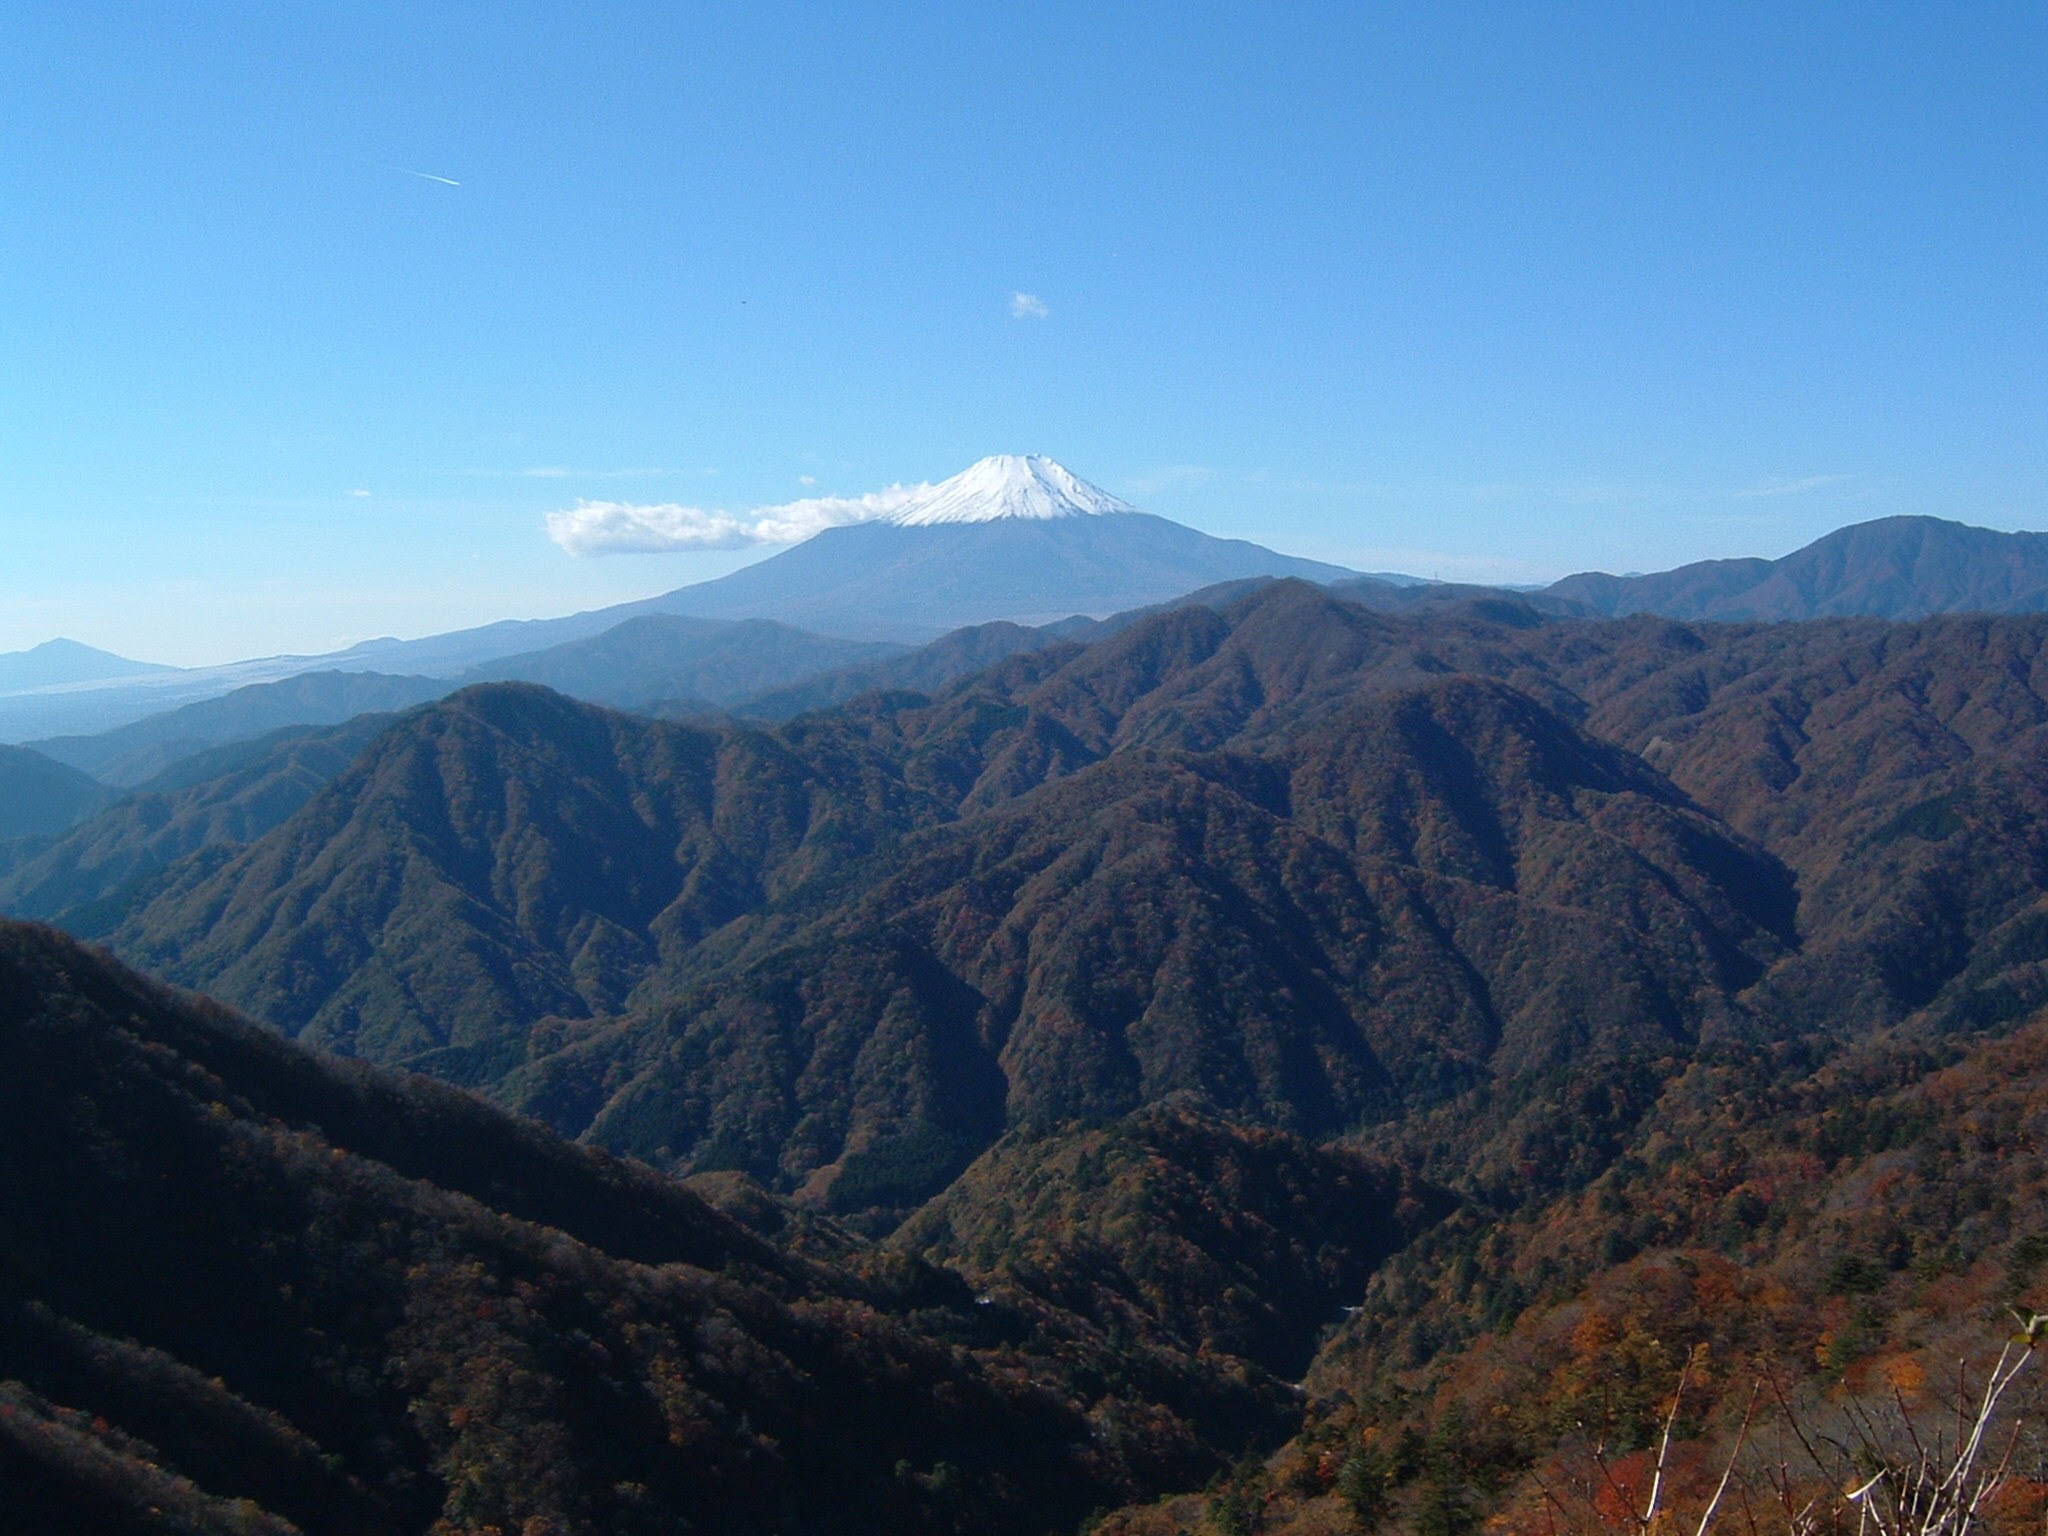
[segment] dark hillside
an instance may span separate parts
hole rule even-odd
[[[216,991],[293,1032],[388,1061],[489,1044],[543,1016],[577,1017],[617,1007],[662,951],[736,918],[802,871],[829,867],[920,812],[918,799],[848,761],[806,762],[763,734],[692,728],[610,714],[525,685],[495,685],[470,690],[395,727],[288,823],[218,868],[195,862],[122,929],[122,949]]]
[[[822,894],[809,917],[799,889],[764,922],[738,925],[663,974],[655,1029],[625,1025],[572,1042],[507,1085],[520,1101],[571,1123],[611,1095],[591,1134],[642,1155],[745,1168],[766,1179],[815,1180],[819,1166],[899,1205],[936,1186],[1005,1124],[1049,1125],[1069,1116],[1119,1113],[1179,1091],[1315,1135],[1429,1100],[1497,1071],[1520,1073],[1745,1026],[1731,998],[1781,950],[1790,914],[1790,885],[1769,859],[1730,839],[1637,761],[1591,742],[1511,689],[1458,682],[1367,702],[1271,757],[1189,756],[1131,748],[907,842],[869,892]]]
[[[1332,1536],[1376,1519],[1429,1536],[1548,1531],[1544,1490],[1598,1502],[1594,1444],[1625,1484],[1694,1344],[1706,1344],[1675,1497],[1696,1502],[1759,1361],[1805,1413],[1910,1396],[1975,1348],[2000,1300],[2040,1294],[2042,1021],[2048,984],[2048,616],[1732,624],[1565,620],[1478,594],[1382,613],[1299,582],[1271,582],[1005,653],[977,673],[858,697],[769,726],[634,719],[523,686],[480,686],[394,722],[282,823],[175,858],[125,911],[117,943],[295,1033],[476,1085],[568,1132],[693,1174],[732,1220],[451,1092],[315,1064],[273,1038],[143,1024],[175,1003],[73,950],[44,990],[144,1038],[115,1080],[170,1084],[200,1108],[101,1134],[64,1118],[115,1098],[54,1055],[10,1072],[8,1111],[71,1161],[16,1159],[126,1226],[64,1228],[52,1195],[21,1254],[72,1255],[19,1330],[0,1399],[8,1468],[173,1467],[196,1524],[241,1485],[209,1473],[186,1421],[317,1444],[368,1524],[450,1498],[458,1465],[482,1490],[559,1485],[503,1466],[572,1468],[576,1520],[630,1530],[619,1489],[674,1452],[750,1521],[769,1465],[846,1480],[888,1528],[1006,1529],[1032,1487],[1075,1488],[1075,1506],[1203,1481],[1252,1449],[1210,1493],[1124,1510],[1108,1530]],[[150,1312],[141,1284],[91,1279],[125,1240],[202,1274],[209,1242],[251,1267],[253,1339],[315,1384],[286,1406],[255,1368]],[[523,1362],[473,1391],[543,1429],[507,1450],[390,1361],[422,1352]],[[94,1385],[149,1375],[107,1340],[133,1339],[240,1400],[152,1416]],[[127,1167],[182,1191],[272,1165],[193,1149],[262,1130],[280,1171],[168,1212],[101,1182]],[[676,1447],[618,1404],[666,1403],[671,1365],[712,1428]],[[276,1322],[279,1286],[321,1295],[318,1347]],[[1303,1437],[1268,1461],[1296,1401],[1274,1374],[1306,1376]],[[2038,1502],[1996,1529],[2039,1530]]]
[[[449,1089],[322,1061],[209,1005],[181,1000],[48,931],[7,923],[0,930],[0,1458],[8,1478],[0,1530],[182,1529],[335,1532],[1037,1531],[1070,1526],[1092,1505],[1171,1478],[1199,1480],[1229,1448],[1285,1422],[1280,1395],[1228,1370],[1136,1344],[1109,1354],[1098,1334],[1038,1303],[981,1307],[960,1279],[908,1257],[843,1272],[785,1256],[674,1183],[551,1137]]]
[[[1092,644],[1021,652],[936,696],[880,695],[770,731],[629,720],[526,689],[475,689],[401,724],[288,824],[224,863],[185,866],[119,932],[123,951],[316,1040],[486,1086],[560,1126],[657,1159],[737,1169],[819,1198],[903,1206],[934,1190],[1006,1127],[1124,1111],[1182,1090],[1312,1135],[1392,1114],[1475,1084],[1753,1027],[1739,998],[1792,942],[1790,883],[1781,867],[1703,814],[1642,760],[1588,737],[1556,711],[1585,706],[1543,670],[1527,629],[1460,614],[1417,624],[1374,615],[1300,583],[1271,583],[1219,609],[1184,605]]]
[[[956,1264],[983,1285],[1019,1286],[1121,1333],[1160,1336],[1182,1349],[1250,1358],[1291,1379],[1300,1374],[1320,1340],[1377,1266],[1450,1208],[1447,1197],[1402,1175],[1397,1167],[1277,1132],[1221,1121],[1185,1104],[1157,1105],[1115,1122],[1044,1138],[1008,1136],[892,1236],[891,1245]]]
[[[2039,914],[2048,895],[2048,801],[2042,767],[2048,747],[2048,618],[1941,618],[1904,626],[1862,622],[1704,630],[1654,622],[1550,632],[1560,676],[1589,698],[1588,726],[1638,751],[1704,805],[1781,856],[1799,877],[1802,952],[1769,981],[1769,1008],[1804,1027],[1863,1026],[1930,1007],[1958,1017],[2013,1016],[2048,1002],[2048,943]]]

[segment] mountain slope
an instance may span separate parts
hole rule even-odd
[[[630,707],[685,698],[713,706],[727,705],[773,689],[798,685],[813,676],[897,656],[902,648],[885,643],[836,640],[762,619],[727,623],[652,613],[620,623],[594,637],[483,664],[463,674],[462,682],[509,680],[536,683],[588,702]]]
[[[358,715],[396,710],[444,696],[459,686],[486,680],[537,681],[574,697],[625,707],[688,698],[702,707],[732,703],[765,690],[800,684],[812,676],[894,655],[900,648],[880,643],[833,640],[762,620],[738,624],[663,615],[645,615],[608,624],[596,634],[462,668],[449,678],[349,671],[318,671],[236,689],[222,696],[172,709],[97,735],[50,738],[33,744],[37,750],[121,788],[137,787],[208,748],[251,739],[283,728],[334,725]]]
[[[2039,966],[2048,953],[2036,914],[2048,893],[2048,867],[2035,852],[2048,838],[2048,803],[2038,788],[2048,713],[2048,617],[1957,617],[1896,624],[1865,620],[1731,628],[1636,618],[1621,624],[1548,626],[1522,634],[1518,662],[1566,689],[1589,730],[1639,753],[1704,806],[1781,857],[1799,879],[1801,950],[1774,972],[1757,1004],[1799,1028],[1898,1021],[1916,1010],[2026,1009],[2048,1000]]]
[[[61,833],[107,801],[108,790],[88,775],[36,751],[24,748],[0,746],[0,840]]]
[[[1208,1475],[1222,1457],[1287,1423],[1289,1396],[1243,1364],[1123,1345],[1027,1296],[981,1305],[959,1277],[904,1255],[843,1269],[785,1255],[673,1182],[556,1139],[452,1090],[322,1060],[205,1003],[177,997],[43,929],[0,923],[0,1466],[7,1478],[0,1527],[52,1533],[159,1530],[366,1533],[487,1529],[568,1532],[1036,1532],[1073,1526],[1090,1507]]]
[[[1322,1334],[1385,1258],[1447,1212],[1453,1202],[1388,1164],[1274,1131],[1225,1121],[1185,1102],[1149,1107],[1117,1121],[1044,1137],[1008,1136],[889,1238],[890,1246],[956,1265],[982,1286],[1018,1286],[1116,1331],[1163,1335],[1185,1349],[1251,1358],[1291,1380],[1301,1374]]]
[[[122,951],[237,1001],[291,1032],[495,1089],[557,1124],[657,1158],[736,1168],[843,1203],[860,1189],[888,1204],[922,1196],[1009,1125],[1124,1111],[1179,1090],[1317,1134],[1503,1074],[1548,1074],[1572,1059],[1746,1026],[1734,999],[1788,942],[1791,895],[1782,870],[1702,815],[1641,761],[1591,740],[1528,694],[1419,666],[1410,629],[1285,583],[1231,605],[1159,613],[1090,648],[1069,643],[1018,655],[938,699],[886,695],[768,732],[630,720],[522,688],[473,689],[399,726],[289,823],[225,863],[191,864],[119,930]],[[1454,624],[1441,637],[1476,644],[1514,632]]]
[[[289,823],[238,853],[180,863],[112,935],[123,952],[320,1041],[474,1084],[557,1125],[658,1161],[742,1171],[863,1220],[930,1195],[1008,1129],[1125,1112],[1176,1094],[1311,1137],[1497,1093],[1484,1137],[1543,1110],[1546,1082],[1609,1082],[1622,1125],[1703,1042],[2008,1016],[2048,1000],[2048,619],[1844,621],[1785,627],[1554,623],[1488,606],[1396,619],[1284,581],[1222,603],[1163,610],[1098,639],[1022,650],[935,695],[874,693],[769,730],[631,720],[518,687],[479,688],[402,723]]]
[[[1243,541],[1218,539],[1149,514],[1133,512],[1095,516],[904,525],[871,523],[831,529],[766,561],[656,600],[663,611],[726,619],[772,618],[829,634],[923,642],[953,629],[999,619],[1040,625],[1075,615],[1100,616],[1158,603],[1215,583],[1254,576],[1292,576],[1322,581],[1352,574],[1340,568],[1284,556]]]
[[[38,751],[90,773],[105,783],[124,788],[138,787],[183,759],[214,746],[255,738],[287,727],[336,725],[358,715],[398,710],[444,695],[452,686],[427,677],[329,671],[311,673],[239,688],[222,696],[178,707],[96,735],[49,738],[33,744]]]
[[[394,728],[289,822],[219,867],[192,863],[122,929],[121,947],[184,979],[205,975],[224,994],[253,1003],[264,1018],[332,1046],[397,1061],[435,1050],[505,1049],[509,1023],[616,1008],[665,947],[686,944],[771,896],[797,871],[829,868],[920,813],[917,796],[875,777],[858,761],[807,762],[762,734],[668,725],[600,711],[523,684],[472,688]]]
[[[966,627],[908,652],[880,660],[837,669],[751,695],[737,702],[735,712],[747,717],[775,721],[846,702],[864,693],[889,690],[933,693],[1015,655],[1090,634],[1095,626],[1087,620],[1071,620],[1034,628],[1003,621]]]
[[[2005,533],[1928,517],[1900,516],[1844,527],[1779,560],[1711,560],[1652,575],[1621,577],[1590,573],[1566,578],[1547,589],[1551,596],[1573,600],[1611,617],[1646,612],[1686,620],[1777,621],[1859,615],[1909,620],[1939,613],[2018,613],[2048,610],[2048,533]]]
[[[186,856],[240,846],[267,832],[298,810],[319,788],[340,774],[364,746],[390,724],[390,716],[362,714],[339,726],[316,729],[295,727],[262,740],[213,749],[180,762],[177,770],[98,814],[0,874],[0,911],[15,916],[60,920],[72,933],[93,938],[111,929],[146,894],[153,878]]]
[[[1473,1200],[1375,1273],[1308,1373],[1309,1423],[1293,1446],[1200,1497],[1183,1497],[1115,1515],[1100,1527],[1121,1536],[1169,1536],[1238,1506],[1259,1509],[1269,1531],[1348,1530],[1358,1518],[1393,1529],[1614,1530],[1634,1521],[1661,1458],[1669,1519],[1695,1530],[1732,1458],[1731,1499],[1761,1487],[1848,1529],[1877,1457],[1905,1462],[1955,1421],[1958,1377],[1975,1390],[2021,1316],[2048,1308],[2040,1214],[2048,1197],[2048,1017],[1934,1038],[1877,1034],[1813,1056],[1792,1047],[1704,1059],[1674,1079],[1598,1178],[1545,1200]],[[1988,1429],[1991,1443],[2032,1446],[2048,1407],[2034,1363]],[[1983,1530],[2012,1531],[2042,1517],[2037,1463],[2021,1452]],[[1674,1398],[1680,1401],[1667,1454],[1656,1449]]]
[[[1273,756],[1123,750],[906,842],[892,869],[848,902],[822,895],[814,918],[737,927],[663,973],[652,1025],[613,1041],[608,1073],[636,1068],[591,1125],[593,1137],[656,1159],[679,1155],[797,1182],[846,1208],[854,1189],[899,1205],[944,1182],[946,1167],[1003,1129],[1120,1112],[1178,1093],[1314,1136],[1402,1111],[1485,1078],[1544,1074],[1621,1051],[1684,1048],[1701,1030],[1743,1028],[1730,997],[1777,953],[1790,895],[1770,860],[1733,842],[1656,780],[1506,689],[1455,682],[1373,701]],[[534,1108],[559,1107],[563,1075],[593,1073],[596,1042],[532,1072]]]

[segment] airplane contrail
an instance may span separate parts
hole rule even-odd
[[[394,173],[406,175],[452,187],[459,187],[463,184],[454,179],[381,161],[365,161],[363,162]]]

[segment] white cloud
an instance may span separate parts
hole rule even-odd
[[[569,477],[570,470],[562,466],[536,466],[517,471],[521,478],[543,478],[552,479]]]
[[[798,476],[799,483],[807,488],[814,487],[817,483],[816,477],[807,474]]]
[[[669,503],[649,504],[580,500],[573,508],[546,515],[547,537],[572,555],[717,550],[800,542],[827,528],[884,518],[931,488],[923,485],[895,487],[858,497],[817,497],[734,512]]]
[[[358,488],[351,489],[346,493],[353,498],[369,498],[372,494],[368,489]]]
[[[1775,480],[1735,492],[1736,498],[1743,499],[1797,495],[1854,480],[1854,475],[1837,473],[1811,475],[1794,479]]]
[[[1038,295],[1018,291],[1013,293],[1010,300],[1010,312],[1014,319],[1043,319],[1049,317],[1050,309]]]

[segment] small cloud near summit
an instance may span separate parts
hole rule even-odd
[[[1051,314],[1048,305],[1037,295],[1019,291],[1013,293],[1010,300],[1010,314],[1017,319],[1045,319]]]
[[[571,555],[586,555],[732,549],[761,545],[798,543],[827,528],[886,517],[932,488],[921,485],[895,487],[858,497],[818,497],[737,511],[674,504],[640,504],[580,499],[573,508],[547,514],[547,537]]]
[[[1737,491],[1734,495],[1739,499],[1752,499],[1798,495],[1852,481],[1857,477],[1851,474],[1833,473],[1811,475],[1795,478],[1773,480]]]

